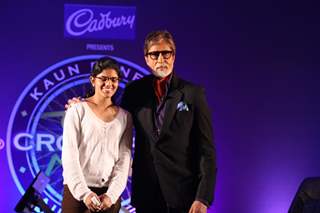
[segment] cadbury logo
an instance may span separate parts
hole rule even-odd
[[[123,15],[113,16],[111,11],[104,13],[99,13],[98,17],[95,17],[94,12],[90,9],[80,9],[70,15],[67,20],[66,25],[66,29],[69,34],[73,36],[81,36],[87,33],[113,29],[121,27],[129,26],[131,30],[133,28],[135,19],[135,15]]]

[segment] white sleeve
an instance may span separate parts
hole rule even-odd
[[[128,177],[130,164],[131,160],[132,135],[133,128],[132,127],[132,119],[130,113],[127,113],[126,126],[126,128],[121,137],[119,145],[119,157],[114,167],[111,175],[111,179],[108,190],[107,189],[106,195],[110,198],[112,203],[114,204],[118,199],[120,197],[126,186]]]
[[[86,195],[91,192],[86,183],[82,170],[80,166],[79,155],[79,148],[81,129],[81,121],[76,106],[73,106],[67,110],[64,121],[63,132],[62,158],[62,162],[64,183],[66,183],[71,193],[75,199],[79,200],[83,200]]]

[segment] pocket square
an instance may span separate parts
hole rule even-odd
[[[177,110],[180,111],[189,111],[188,105],[184,102],[182,102],[182,101],[178,103],[177,106]]]

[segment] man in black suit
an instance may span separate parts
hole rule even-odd
[[[181,213],[205,213],[213,200],[216,177],[216,153],[213,141],[213,134],[210,114],[203,89],[178,77],[173,69],[176,53],[176,47],[171,34],[166,31],[155,31],[147,35],[144,46],[144,52],[145,60],[153,74],[132,82],[128,84],[124,92],[121,105],[132,114],[136,133],[134,158],[132,168],[132,205],[136,207],[137,213],[162,213],[166,212]]]

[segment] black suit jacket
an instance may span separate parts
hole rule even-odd
[[[155,202],[153,194],[158,192],[156,186],[160,186],[163,195],[168,205],[172,207],[181,208],[189,208],[194,200],[200,200],[210,205],[213,200],[216,176],[216,158],[210,114],[203,89],[179,78],[173,74],[167,97],[164,122],[159,136],[156,131],[153,120],[153,116],[156,105],[156,99],[153,87],[154,76],[150,75],[128,84],[124,92],[122,99],[122,107],[132,113],[136,133],[135,138],[135,143],[134,158],[132,168],[132,204],[135,206],[148,206]],[[187,107],[187,109],[178,108],[179,103]]]

